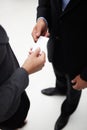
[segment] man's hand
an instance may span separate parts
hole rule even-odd
[[[71,82],[74,84],[75,82],[75,85],[73,85],[73,88],[79,90],[83,90],[81,89],[87,88],[87,82],[79,77],[81,76],[79,75],[75,77]]]
[[[22,67],[29,73],[27,74],[31,74],[36,72],[42,69],[45,63],[46,59],[45,53],[44,52],[40,53],[40,48],[37,48],[34,52],[30,53],[30,55],[28,57],[25,61]]]
[[[40,36],[44,36],[49,37],[48,28],[46,23],[41,17],[37,22],[34,28],[33,27],[32,36],[34,40],[34,42],[38,42],[37,41]]]

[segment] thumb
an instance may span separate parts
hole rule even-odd
[[[33,54],[36,56],[38,56],[39,55],[41,50],[39,46],[34,52]]]
[[[37,28],[37,31],[36,36],[39,38],[41,35],[42,30],[39,26],[39,28]]]
[[[39,38],[41,34],[40,30],[39,32],[36,33],[36,36]]]
[[[44,61],[45,63],[46,61],[46,55],[44,51],[42,51],[41,56]]]
[[[50,36],[50,33],[48,32],[46,32],[45,36],[48,37]]]
[[[72,83],[76,83],[76,78],[75,78],[70,82]]]

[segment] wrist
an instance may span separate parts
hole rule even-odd
[[[47,20],[43,17],[39,17],[37,20],[37,22],[41,22],[47,25],[45,26],[48,26]]]

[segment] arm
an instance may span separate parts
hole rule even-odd
[[[42,17],[44,17],[49,23],[50,17],[50,0],[38,0],[37,14],[37,18]]]
[[[8,77],[10,78],[4,82],[4,83],[0,85],[0,120],[1,122],[3,118],[9,109],[12,105],[14,101],[16,101],[23,91],[24,91],[28,84],[28,76],[27,72],[23,69],[22,68],[18,68],[11,76],[12,77]]]
[[[3,119],[3,118],[8,111],[9,109],[12,105],[15,100],[17,100],[17,99],[22,93],[26,88],[28,86],[29,78],[28,80],[28,75],[36,72],[40,70],[41,70],[44,65],[45,61],[45,55],[43,51],[41,55],[39,55],[40,51],[39,47],[37,50],[27,57],[27,58],[21,68],[20,67],[17,69],[15,71],[6,81],[1,84],[0,85],[0,121],[4,120]],[[4,61],[4,59],[6,55],[5,54],[4,58],[1,59]]]
[[[32,36],[35,42],[37,42],[38,38],[42,35],[43,36],[49,37],[50,33],[49,35],[49,30],[50,20],[51,22],[50,17],[50,0],[46,0],[42,1],[44,0],[39,0],[37,10],[37,22],[33,29],[32,34]]]

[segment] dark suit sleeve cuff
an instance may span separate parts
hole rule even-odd
[[[80,75],[80,76],[83,80],[87,81],[87,68],[85,68]]]
[[[17,93],[20,93],[27,87],[29,83],[29,79],[28,74],[25,69],[24,70],[21,66],[21,68],[18,68],[14,73],[11,78],[12,81],[16,83],[16,86],[19,92]]]

